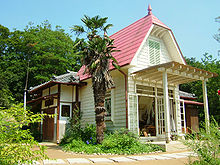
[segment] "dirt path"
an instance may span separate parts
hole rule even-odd
[[[47,153],[46,153],[50,159],[61,159],[65,161],[68,165],[67,159],[70,158],[87,158],[85,159],[94,158],[102,158],[121,157],[125,157],[125,155],[118,156],[114,155],[94,155],[78,154],[67,152],[62,151],[60,146],[57,145],[52,143],[43,143],[41,144],[47,146]],[[159,160],[152,160],[136,161],[126,162],[102,163],[90,163],[92,164],[107,165],[111,164],[130,165],[141,165],[145,164],[150,165],[184,165],[188,162],[189,158],[171,158],[173,159]],[[170,154],[174,154],[177,152],[165,152],[161,153],[156,153],[146,154],[149,155],[153,155]],[[186,152],[186,150],[185,149],[184,151],[179,152],[177,153]],[[81,162],[80,165],[83,165]],[[141,156],[143,156],[142,154]]]

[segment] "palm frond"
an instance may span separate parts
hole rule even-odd
[[[71,29],[72,32],[75,32],[76,35],[79,35],[85,32],[84,28],[82,27],[84,26],[79,25],[81,26],[77,25],[74,25]]]

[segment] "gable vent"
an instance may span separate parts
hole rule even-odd
[[[149,43],[148,47],[149,45],[149,53],[150,63],[151,65],[155,65],[160,64],[160,43],[152,40],[149,40],[148,45]]]

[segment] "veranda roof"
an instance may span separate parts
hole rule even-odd
[[[167,73],[167,80],[169,85],[177,85],[195,81],[200,80],[205,80],[212,77],[216,77],[219,75],[218,74],[207,71],[200,69],[187,65],[181,64],[177,62],[172,61],[172,62],[165,63],[163,64],[157,65],[132,73],[133,76],[138,79],[145,80],[155,83],[162,83],[163,79],[163,72],[166,71]]]

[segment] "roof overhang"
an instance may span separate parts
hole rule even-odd
[[[65,82],[61,82],[50,80],[52,81],[49,81],[38,86],[34,87],[34,88],[29,90],[29,93],[33,93],[39,90],[43,90],[47,88],[51,87],[57,84],[70,85],[76,85],[83,86],[87,84],[86,82],[71,82],[67,83]]]
[[[192,105],[203,106],[205,104],[203,103],[189,100],[184,100],[184,104]]]
[[[56,94],[51,94],[46,96],[42,96],[38,98],[28,101],[27,104],[29,104],[34,103],[39,101],[44,100],[51,98],[58,98],[59,93],[54,93]]]
[[[209,78],[219,76],[215,73],[214,73],[200,69],[187,65],[181,64],[173,61],[171,62],[166,63],[158,65],[157,65],[144,69],[137,71],[131,74],[137,79],[149,81],[153,83],[162,83],[163,79],[163,72],[167,71],[167,80],[169,85],[177,85],[195,81],[200,80],[204,80],[205,82]]]

